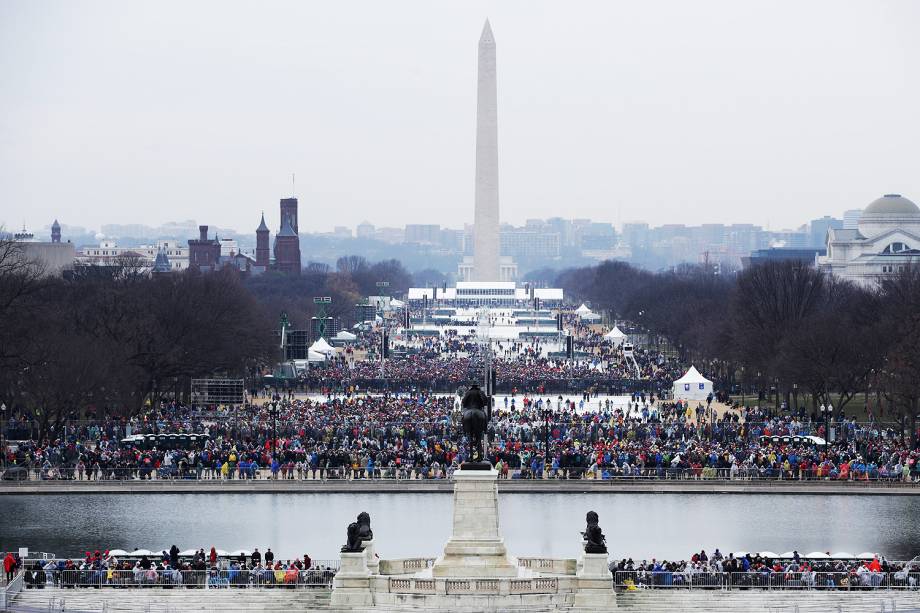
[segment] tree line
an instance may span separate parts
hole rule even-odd
[[[906,266],[872,287],[861,287],[800,262],[770,262],[752,266],[733,276],[719,276],[702,267],[688,265],[672,271],[656,273],[641,270],[621,262],[605,262],[596,266],[565,270],[555,279],[569,298],[583,300],[615,317],[635,322],[657,338],[663,339],[687,362],[695,363],[726,389],[758,390],[774,396],[777,406],[783,398],[791,408],[805,406],[813,413],[819,404],[834,403],[838,410],[851,402],[861,402],[869,418],[898,422],[904,432],[916,433],[920,371],[920,266]]]
[[[6,406],[4,420],[18,413],[33,419],[42,438],[66,421],[93,416],[133,416],[165,399],[188,399],[191,378],[208,377],[249,378],[271,367],[278,357],[276,334],[280,313],[285,311],[296,328],[307,328],[311,317],[319,312],[313,297],[333,298],[326,315],[339,317],[346,325],[354,321],[355,305],[367,294],[406,294],[412,276],[395,260],[372,263],[354,255],[340,258],[335,268],[321,264],[309,264],[299,278],[271,272],[248,278],[229,268],[205,274],[194,270],[152,276],[141,257],[124,256],[108,266],[78,266],[64,276],[49,276],[38,262],[27,259],[19,243],[0,240],[0,402]]]

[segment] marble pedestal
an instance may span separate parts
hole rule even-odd
[[[616,597],[612,586],[613,576],[608,567],[608,554],[596,554],[584,553],[581,558],[582,564],[576,573],[577,587],[574,598],[574,607],[585,608],[594,608],[611,609],[616,607]]]
[[[371,573],[367,565],[367,559],[365,551],[359,552],[342,552],[340,567],[333,580],[333,589],[330,604],[334,607],[352,608],[357,607],[370,607],[374,605],[373,595],[371,591]]]
[[[516,562],[508,556],[506,548],[499,532],[497,490],[498,473],[494,468],[490,470],[459,470],[454,472],[453,529],[451,538],[445,546],[444,553],[434,563],[432,573],[434,577],[483,578],[517,577],[519,573]]]

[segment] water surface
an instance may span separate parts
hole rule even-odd
[[[362,510],[370,512],[378,551],[383,558],[437,556],[450,535],[452,495],[431,493],[341,494],[286,493],[282,494],[252,494],[13,495],[3,497],[0,521],[0,550],[27,546],[34,551],[49,551],[61,555],[78,555],[87,550],[147,548],[158,552],[175,543],[182,549],[213,546],[227,550],[271,547],[280,558],[308,555],[317,559],[335,558],[345,539],[346,526]],[[500,497],[500,526],[510,553],[520,556],[576,557],[587,510],[598,511],[612,557],[683,559],[700,549],[730,551],[845,551],[855,554],[874,550],[894,559],[910,559],[920,553],[920,497],[704,494],[506,494]]]

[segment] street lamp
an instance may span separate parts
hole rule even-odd
[[[742,364],[741,369],[741,381],[742,403],[742,407],[746,406],[745,405],[745,390],[744,367]]]
[[[279,401],[277,395],[274,400],[270,403],[270,415],[272,419],[272,426],[273,424],[272,433],[273,434],[272,441],[272,463],[276,462],[276,447],[277,439],[276,422],[277,418]]]
[[[828,450],[830,433],[829,430],[829,421],[834,408],[830,402],[826,405],[822,404],[819,409],[820,413],[823,415],[825,423],[825,444],[824,446],[826,454]]]
[[[547,471],[546,465],[551,462],[550,459],[549,440],[550,436],[550,418],[552,414],[551,410],[547,408],[543,410],[544,426],[545,424],[544,435],[545,452],[544,455],[544,475]]]

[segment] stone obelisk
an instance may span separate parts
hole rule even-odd
[[[486,20],[479,43],[478,52],[478,88],[477,111],[475,188],[474,249],[473,281],[500,281],[500,247],[498,163],[496,47],[489,21]]]

